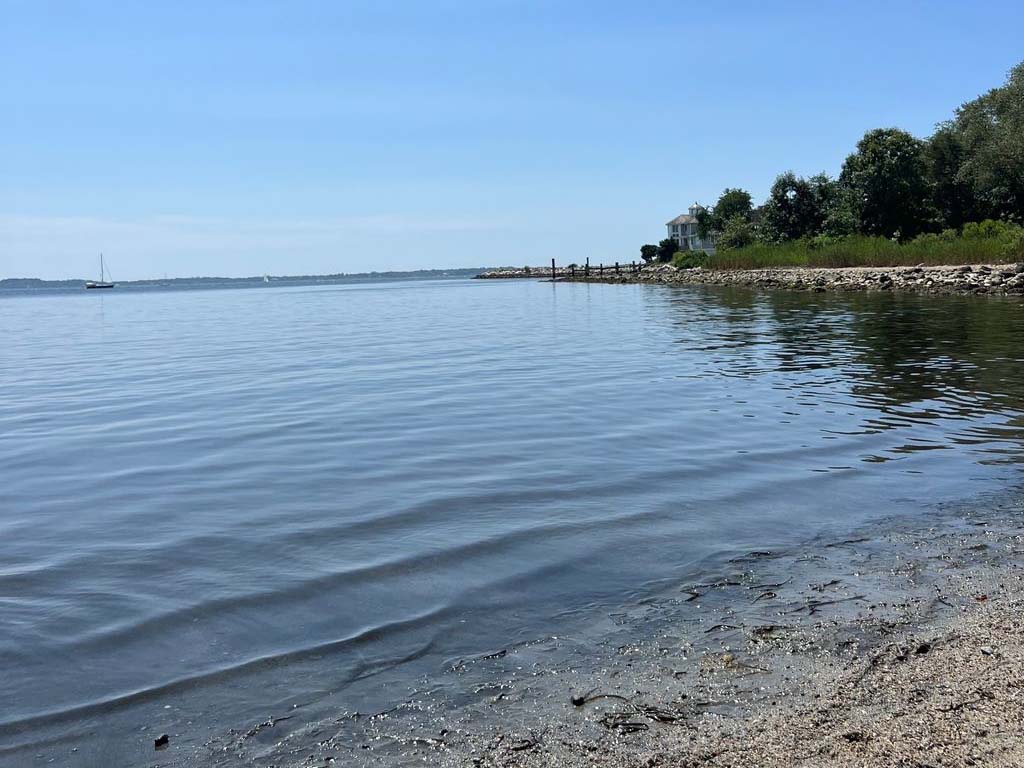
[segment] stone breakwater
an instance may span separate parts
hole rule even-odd
[[[1024,263],[994,265],[817,268],[803,267],[739,270],[677,269],[669,264],[647,265],[636,273],[624,266],[619,275],[607,267],[601,276],[592,269],[589,277],[578,268],[573,276],[568,269],[557,269],[555,279],[580,282],[731,285],[819,292],[832,291],[896,291],[935,294],[965,294],[1024,295]],[[484,279],[518,278],[551,279],[551,269],[534,268],[528,272],[522,269],[493,271],[478,275]]]

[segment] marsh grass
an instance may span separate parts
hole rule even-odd
[[[838,239],[792,241],[775,245],[758,243],[735,250],[719,251],[705,264],[708,269],[756,269],[780,267],[818,267],[823,268],[934,265],[956,265],[990,263],[1006,263],[1024,260],[1024,238],[1020,231],[1015,230],[990,237],[976,237],[928,235],[903,244],[883,238],[854,236]]]

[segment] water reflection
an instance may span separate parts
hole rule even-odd
[[[396,683],[435,675],[451,661],[572,629],[573,618],[630,601],[648,584],[723,562],[738,549],[784,546],[877,515],[919,515],[924,505],[1006,488],[1019,471],[1024,424],[1024,310],[1013,300],[777,293],[719,289],[465,281],[340,288],[107,295],[102,309],[82,295],[0,302],[0,336],[8,364],[0,372],[0,464],[6,471],[0,528],[0,657],[6,697],[0,697],[0,741],[18,739],[7,765],[82,731],[124,735],[146,722],[203,739],[191,722],[225,730],[266,716],[268,692],[316,717],[347,709],[378,711],[394,703],[375,675],[390,668]]]
[[[681,352],[703,352],[701,369],[683,374],[697,378],[759,379],[783,394],[792,407],[778,412],[783,425],[813,409],[836,418],[821,432],[833,435],[866,435],[913,428],[915,433],[859,458],[876,464],[916,452],[972,446],[985,453],[982,462],[1020,462],[1024,425],[1024,303],[1014,298],[922,297],[893,294],[810,294],[780,291],[761,292],[736,288],[685,289],[667,299],[673,311],[673,327]],[[733,397],[732,404],[746,404]]]

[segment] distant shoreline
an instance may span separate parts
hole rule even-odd
[[[606,265],[602,269],[592,266],[588,275],[582,267],[556,269],[555,279],[560,282],[585,282],[682,285],[724,285],[820,292],[835,291],[890,291],[931,294],[992,295],[1024,295],[1024,263],[1005,264],[893,267],[843,267],[835,268],[793,267],[741,270],[679,269],[669,264],[645,265],[634,271],[629,264],[620,265],[619,269]],[[538,267],[488,271],[477,276],[481,279],[551,279],[551,269]]]
[[[389,279],[417,279],[470,278],[494,268],[478,267],[468,268],[326,274],[320,275],[301,275],[230,277],[204,276],[114,281],[120,287],[154,288],[165,287],[182,287],[198,285],[276,285],[350,282]],[[83,287],[88,279],[47,280],[39,278],[0,278],[0,290],[7,289],[23,290],[28,289],[71,289]]]

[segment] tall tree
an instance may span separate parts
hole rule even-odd
[[[713,209],[713,214],[719,229],[723,227],[725,223],[737,216],[749,220],[753,209],[751,193],[739,188],[726,188],[720,196]]]
[[[904,239],[912,238],[926,229],[932,220],[929,203],[929,190],[924,159],[924,143],[903,130],[892,128],[871,130],[858,142],[856,152],[845,160],[839,182],[851,191],[860,230],[863,234]]]
[[[657,255],[658,261],[667,263],[671,261],[674,254],[680,250],[678,242],[673,238],[669,237],[661,240],[657,248]]]
[[[961,135],[952,123],[946,123],[938,128],[936,132],[926,143],[924,150],[926,170],[931,187],[932,203],[938,217],[940,227],[960,229],[966,222],[980,218],[971,184],[962,175],[965,156],[963,141]]]
[[[640,251],[642,260],[645,262],[651,262],[657,258],[659,250],[658,246],[651,244],[646,244],[641,246]]]
[[[1024,61],[1012,69],[1005,85],[961,106],[950,126],[962,143],[964,155],[958,178],[969,185],[980,215],[995,218],[1007,218],[1024,221]]]
[[[772,187],[768,199],[762,209],[762,229],[768,239],[778,242],[821,234],[829,209],[836,195],[834,182],[825,174],[820,174],[807,179],[795,176],[791,171],[778,176]]]

